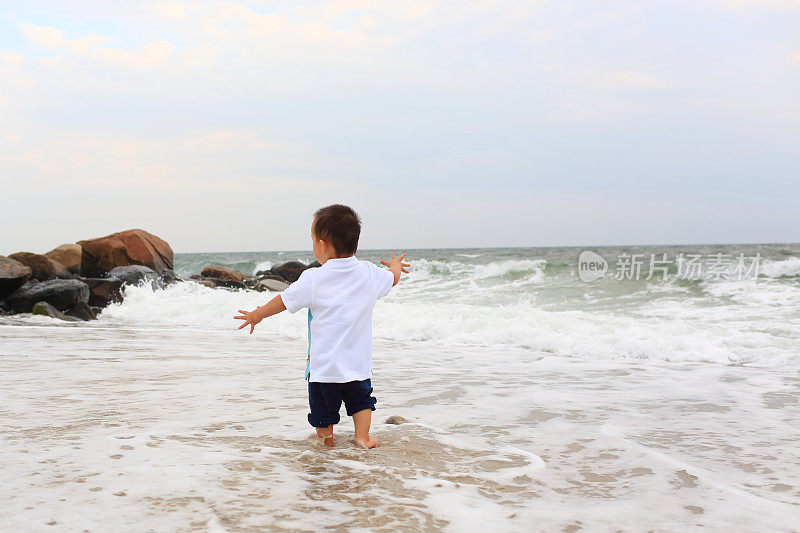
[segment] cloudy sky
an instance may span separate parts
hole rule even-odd
[[[383,1],[373,0],[210,2],[0,1],[0,254],[46,251],[60,244],[137,227],[166,238],[176,252],[307,249],[310,214],[319,206],[337,202],[352,205],[364,219],[361,248],[773,242],[800,242],[800,3],[794,0],[550,1]]]

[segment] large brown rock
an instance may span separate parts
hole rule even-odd
[[[31,278],[32,269],[16,260],[4,256],[0,256],[0,298],[15,291]]]
[[[29,252],[19,252],[8,255],[8,257],[17,261],[31,268],[31,278],[36,280],[43,281],[56,278],[57,270],[56,265],[47,256]]]
[[[59,263],[75,274],[81,274],[82,249],[81,245],[69,243],[67,244],[63,244],[44,254],[50,259]]]
[[[206,266],[201,272],[201,276],[204,278],[214,278],[242,283],[243,281],[243,275],[240,271],[218,266]]]
[[[132,229],[93,239],[80,241],[76,243],[82,246],[82,259],[81,272],[83,276],[90,277],[101,276],[118,266],[139,265],[147,266],[158,272],[168,269],[173,269],[174,253],[168,243],[158,237],[140,229]]]

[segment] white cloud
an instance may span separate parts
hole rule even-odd
[[[13,149],[0,150],[0,166],[10,181],[27,175],[26,186],[38,189],[87,189],[175,191],[180,190],[226,191],[246,185],[248,191],[255,193],[265,188],[278,188],[282,191],[301,190],[313,187],[322,190],[331,189],[335,184],[310,177],[339,162],[324,159],[306,147],[267,140],[256,132],[231,130],[207,130],[192,134],[168,138],[155,138],[121,132],[108,134],[73,131],[57,132],[39,132],[36,136],[26,135],[27,142],[16,135],[6,134],[5,139],[16,144]]]
[[[0,65],[16,67],[22,65],[25,61],[23,56],[18,54],[2,50],[0,50]]]
[[[54,48],[70,52],[76,56],[115,66],[137,70],[142,70],[165,67],[172,54],[172,46],[167,41],[153,41],[131,48],[104,46],[114,40],[109,36],[94,34],[90,34],[75,38],[66,38],[67,31],[57,28],[21,23],[20,27],[23,34],[35,44],[45,48]]]
[[[736,11],[760,10],[762,11],[766,9],[773,10],[782,10],[795,11],[800,10],[800,3],[796,0],[698,0],[704,3],[708,3]]]
[[[21,23],[19,26],[23,34],[35,44],[42,47],[55,48],[62,47],[65,43],[64,38],[67,32],[58,28],[32,25],[32,24]]]
[[[621,89],[638,89],[642,90],[655,89],[663,89],[672,87],[675,85],[651,73],[647,72],[628,71],[615,74],[609,76],[612,83],[616,82]]]

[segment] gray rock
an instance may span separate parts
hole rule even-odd
[[[159,288],[164,288],[175,283],[184,281],[171,269],[165,269],[158,273],[157,284]]]
[[[285,290],[290,284],[283,281],[272,279],[265,279],[258,282],[258,286],[261,287],[261,290],[277,291],[279,292]]]
[[[72,308],[79,302],[88,302],[90,292],[89,285],[77,279],[64,280],[54,279],[41,282],[30,281],[9,295],[5,300],[6,306],[17,312],[31,312],[34,304],[41,301],[48,302],[61,311]]]
[[[95,314],[86,302],[79,302],[69,310],[65,313],[69,316],[78,318],[78,319],[87,321],[89,320],[93,320],[96,318]]]
[[[41,301],[34,304],[32,308],[32,313],[35,315],[42,315],[67,321],[80,321],[80,319],[75,317],[69,316],[63,313],[46,301]]]
[[[120,290],[123,284],[123,280],[117,277],[110,276],[105,278],[80,278],[90,287],[90,295],[88,303],[90,306],[105,307],[113,302],[121,302],[123,298]]]
[[[109,272],[109,276],[113,276],[122,280],[124,284],[137,284],[139,281],[144,280],[153,282],[157,280],[158,275],[152,268],[141,265],[128,265],[124,266],[119,266],[115,267]]]
[[[270,269],[270,273],[280,277],[291,283],[297,280],[302,272],[308,268],[305,264],[297,261],[290,261],[273,267]]]
[[[269,271],[259,271],[256,275],[256,279],[263,280],[270,279],[283,282],[288,283],[285,279],[280,276],[273,274]]]
[[[396,424],[394,425],[402,424],[408,422],[408,420],[401,416],[397,415],[393,415],[389,417],[388,417],[385,422],[387,424]]]
[[[0,256],[0,298],[15,291],[30,279],[32,274],[31,268],[13,259],[4,256]]]

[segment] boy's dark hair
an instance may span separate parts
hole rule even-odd
[[[340,256],[351,256],[355,254],[357,249],[361,226],[361,220],[355,211],[346,205],[334,204],[319,209],[315,212],[313,225],[315,237],[329,242]]]

